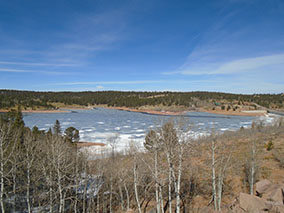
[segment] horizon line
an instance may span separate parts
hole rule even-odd
[[[284,92],[274,93],[237,93],[229,92],[217,91],[199,90],[183,91],[165,90],[110,90],[80,90],[76,91],[74,90],[57,90],[59,91],[51,90],[37,90],[19,89],[12,89],[0,88],[0,91],[12,91],[31,92],[52,92],[52,93],[69,92],[77,93],[84,92],[143,92],[154,92],[165,93],[169,92],[174,93],[190,93],[199,92],[216,93],[220,93],[238,95],[279,95],[283,95],[284,93]]]

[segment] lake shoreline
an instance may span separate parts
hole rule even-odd
[[[69,111],[61,109],[56,109],[58,110],[23,110],[20,112],[25,113],[68,113],[72,111]],[[0,113],[5,113],[11,111],[9,110],[0,109]]]
[[[101,106],[98,108],[103,108],[119,110],[124,111],[135,112],[148,114],[153,115],[170,115],[174,116],[183,115],[188,112],[204,112],[208,113],[224,115],[237,116],[254,116],[256,117],[268,115],[266,111],[251,111],[243,112],[225,111],[209,110],[201,108],[198,108],[194,110],[190,110],[172,111],[168,111],[164,110],[160,111],[156,110],[138,109],[136,109],[125,107],[105,107]]]
[[[57,109],[51,110],[22,110],[22,113],[72,113],[72,110],[87,110],[99,108],[111,109],[125,111],[142,113],[152,115],[163,115],[176,116],[183,115],[188,112],[204,112],[208,113],[224,115],[237,116],[255,116],[255,117],[267,115],[267,111],[259,110],[246,111],[246,112],[241,111],[235,112],[237,111],[230,111],[210,110],[202,108],[190,109],[191,110],[182,109],[182,110],[177,108],[177,110],[175,111],[164,110],[142,109],[137,109],[126,107],[114,107],[103,105],[94,105],[96,106],[86,107],[77,107],[71,108],[73,107],[67,108],[65,107]],[[10,110],[0,109],[0,112],[4,113],[9,111]]]

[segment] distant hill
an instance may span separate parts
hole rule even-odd
[[[214,110],[216,109],[227,110],[249,109],[250,110],[265,108],[274,109],[284,109],[284,98],[283,94],[257,94],[249,95],[199,91],[193,92],[135,92],[131,91],[127,92],[117,91],[99,91],[93,92],[89,91],[81,92],[40,92],[30,91],[8,90],[0,90],[0,109],[8,109],[16,107],[20,105],[23,109],[55,109],[61,107],[69,106],[73,105],[78,106],[87,106],[104,105],[116,107],[126,107],[135,108],[159,106],[160,108],[173,106],[179,108],[202,108]]]

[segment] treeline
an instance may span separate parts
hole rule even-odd
[[[6,90],[0,90],[0,109],[15,107],[19,105],[24,109],[28,108],[33,109],[40,107],[47,109],[52,109],[56,108],[55,103],[61,103],[66,105],[70,105],[74,104],[82,106],[105,104],[109,106],[128,107],[155,106],[159,105],[168,106],[201,107],[208,106],[212,107],[217,106],[223,103],[236,103],[240,105],[250,103],[255,103],[268,108],[284,108],[284,96],[281,94],[260,94],[248,95],[212,92],[133,92],[111,91],[102,91],[92,92],[88,91],[84,92],[40,92],[28,91]]]

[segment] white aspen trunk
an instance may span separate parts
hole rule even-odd
[[[97,207],[97,213],[101,212],[100,211],[100,194],[98,190],[96,200],[97,200],[97,204],[96,209]]]
[[[181,145],[178,146],[180,146],[179,149],[179,154],[178,158],[179,162],[178,167],[178,176],[177,181],[176,194],[177,192],[176,197],[176,213],[180,213],[180,193],[181,183],[182,167],[182,153],[183,151]]]
[[[53,211],[53,196],[52,192],[53,194],[52,189],[52,172],[50,167],[49,176],[49,212],[52,213]]]
[[[218,175],[217,190],[217,210],[220,211],[221,211],[221,204],[222,200],[223,186],[225,174],[228,164],[231,158],[231,154],[232,154],[231,152],[224,163],[225,157],[224,159],[224,154],[222,154],[220,162],[220,167]]]
[[[63,208],[64,204],[63,191],[61,181],[61,174],[59,166],[60,166],[59,163],[59,159],[57,159],[57,182],[59,193],[60,202],[59,209],[59,213],[61,213],[65,210]]]
[[[75,164],[76,162],[75,169],[75,196],[74,209],[74,213],[77,213],[77,209],[78,197],[78,183],[79,185],[78,181],[79,183],[78,178],[78,172],[79,174],[78,169],[78,153],[76,153],[76,160]]]
[[[162,188],[163,187],[159,186],[159,195],[160,199],[161,213],[164,213],[164,208],[163,199]]]
[[[217,199],[216,184],[216,180],[215,163],[216,163],[215,160],[215,151],[216,147],[215,146],[215,142],[213,138],[212,142],[211,151],[212,151],[211,155],[212,159],[212,192],[214,204],[214,209],[217,210]]]
[[[169,207],[169,213],[173,212],[171,211],[172,205],[172,203],[171,198],[172,200],[171,195],[171,183],[172,185],[171,180],[171,174],[169,170],[168,179],[169,177],[168,189],[168,193]]]
[[[168,169],[169,170],[168,173],[168,197],[169,209],[169,213],[172,213],[172,197],[171,193],[172,177],[171,162],[170,158],[169,153],[167,153]]]
[[[156,203],[156,212],[159,213],[160,213],[160,202],[159,191],[158,176],[158,152],[156,148],[155,150],[154,157],[154,161],[155,177],[155,187]]]
[[[88,204],[87,212],[94,212],[93,206],[94,202],[94,198],[93,195],[90,195],[90,198]]]
[[[63,207],[64,203],[63,198],[63,194],[62,187],[60,181],[58,181],[59,195],[60,200],[59,211],[61,213],[63,212]]]
[[[126,209],[127,211],[130,207],[130,203],[129,192],[125,183],[124,181],[124,188],[126,193],[127,205],[127,209]]]
[[[82,206],[83,210],[83,213],[87,212],[86,211],[86,201],[87,187],[87,181],[85,180],[84,190],[83,199],[83,208]]]
[[[59,167],[57,166],[56,166],[55,151],[55,145],[53,141],[51,141],[51,144],[52,148],[51,146],[52,157],[51,162],[52,162],[50,166],[51,167],[49,172],[50,178],[50,186],[49,190],[50,196],[50,212],[53,212],[53,183],[52,185],[53,179],[53,170],[52,172],[53,167],[55,168],[53,169],[57,169],[55,167]]]
[[[222,194],[223,186],[223,175],[221,169],[220,169],[218,177],[218,181],[217,188],[218,189],[217,196],[217,210],[220,211],[221,209]]]
[[[0,198],[1,212],[4,213],[5,213],[4,198],[5,186],[4,177],[5,173],[4,172],[4,168],[6,164],[11,157],[14,152],[13,151],[15,147],[15,142],[13,147],[11,152],[7,154],[9,155],[7,157],[6,155],[4,160],[4,154],[5,152],[6,154],[8,149],[5,149],[4,145],[6,145],[6,143],[5,141],[8,135],[8,133],[10,130],[10,125],[7,130],[6,128],[4,133],[4,129],[0,129],[0,186]]]
[[[142,213],[139,199],[137,187],[137,180],[138,182],[137,178],[138,180],[137,175],[137,170],[136,159],[134,159],[133,174],[134,172],[134,184],[135,196],[137,204],[138,210],[139,213]]]
[[[103,213],[106,212],[105,209],[105,191],[103,191],[103,207],[102,205],[103,209]]]
[[[4,190],[4,164],[3,160],[4,162],[3,155],[3,145],[2,143],[4,142],[0,141],[0,157],[1,157],[0,161],[0,165],[1,179],[1,184],[0,195],[1,211],[3,213],[5,213],[4,200],[3,202]]]
[[[26,199],[28,210],[29,213],[31,213],[31,209],[30,198],[30,166],[28,162],[27,175],[27,182],[26,195]]]
[[[254,183],[255,179],[254,181],[255,173],[255,166],[256,168],[255,162],[256,150],[256,146],[255,141],[253,141],[252,148],[252,155],[251,166],[251,170],[250,179],[251,177],[250,184],[250,194],[253,195],[254,193]]]
[[[251,174],[250,189],[250,194],[253,195],[254,193],[254,186],[253,188],[254,182],[254,172],[255,174],[254,167],[254,162],[252,162]]]
[[[122,189],[121,185],[121,181],[120,180],[119,187],[120,198],[121,210],[124,211],[124,202]]]
[[[67,193],[63,192],[63,201],[64,201],[62,205],[62,209],[64,213],[65,210],[65,198],[66,194]]]
[[[31,179],[32,171],[31,171],[35,157],[35,154],[34,149],[37,144],[36,145],[36,140],[33,139],[32,135],[29,135],[28,139],[24,141],[26,155],[25,156],[25,163],[24,161],[27,171],[26,176],[27,180],[26,189],[26,199],[28,211],[28,213],[30,213],[32,212],[33,200],[31,200],[30,192],[31,186]]]
[[[13,197],[14,195],[13,202],[13,212],[17,211],[16,210],[16,159],[13,164]]]

